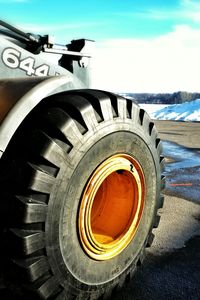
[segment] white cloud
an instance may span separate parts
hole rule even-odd
[[[18,28],[19,26],[22,30],[23,28],[27,31],[37,33],[47,33],[51,34],[52,32],[55,33],[61,32],[64,31],[71,29],[87,28],[105,25],[105,22],[103,21],[89,21],[87,22],[76,22],[72,23],[50,24],[30,24],[32,23],[24,24],[18,24]]]
[[[200,30],[196,30],[184,25],[175,27],[173,32],[167,34],[156,38],[146,39],[118,39],[108,40],[96,45],[96,51],[92,67],[93,71],[92,75],[93,81],[93,87],[100,88],[120,92],[130,91],[135,92],[172,92],[180,90],[189,91],[196,91],[200,92]]]
[[[199,1],[189,0],[182,0],[181,3],[180,15],[183,18],[187,19],[193,22],[200,22],[200,3]]]
[[[134,11],[115,13],[118,15],[124,16],[129,16],[137,17],[137,16],[143,19],[158,20],[170,20],[182,22],[188,21],[194,23],[200,23],[200,3],[199,1],[189,0],[182,0],[179,2],[179,6],[170,8],[160,9],[153,8],[142,11]]]

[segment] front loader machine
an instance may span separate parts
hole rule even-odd
[[[90,41],[77,40],[66,46],[52,44],[48,36],[41,36],[25,33],[6,23],[1,21],[0,34],[0,121],[1,125],[0,136],[0,181],[1,265],[5,286],[22,299],[52,299],[56,300],[73,299],[106,299],[128,282],[144,258],[145,248],[151,245],[153,238],[152,229],[158,225],[159,219],[157,212],[163,205],[161,190],[163,183],[161,175],[163,160],[161,153],[161,144],[154,125],[147,114],[133,101],[106,91],[89,89],[89,56],[84,49]]]

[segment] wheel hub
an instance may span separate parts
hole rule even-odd
[[[104,161],[92,174],[87,184],[83,194],[80,207],[78,225],[81,244],[87,254],[92,258],[96,260],[107,260],[113,258],[125,249],[133,239],[141,219],[144,205],[145,181],[141,166],[134,158],[126,154],[119,154],[111,157]]]

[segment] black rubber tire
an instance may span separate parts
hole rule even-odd
[[[161,177],[163,158],[161,154],[161,143],[157,136],[157,132],[154,125],[145,111],[141,109],[132,101],[110,93],[96,90],[79,90],[66,92],[52,96],[45,100],[25,121],[10,144],[1,162],[1,178],[2,196],[5,200],[3,205],[4,247],[5,278],[11,289],[23,291],[21,296],[26,293],[30,299],[96,299],[100,297],[107,298],[117,289],[122,287],[131,277],[144,258],[145,250],[152,242],[153,238],[152,229],[158,225],[159,219],[156,211],[163,206],[163,197],[161,193],[163,181]],[[145,205],[141,221],[136,234],[128,246],[119,254],[115,257],[106,261],[96,261],[87,256],[81,247],[77,230],[77,217],[81,195],[89,177],[101,162],[112,155],[123,152],[132,155],[142,167],[144,173],[146,188]]]

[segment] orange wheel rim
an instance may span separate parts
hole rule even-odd
[[[96,260],[107,260],[113,258],[121,252],[127,247],[134,237],[141,219],[144,205],[145,183],[144,176],[140,164],[132,157],[126,154],[119,154],[111,157],[106,160],[94,171],[89,180],[84,191],[81,201],[78,224],[81,244],[87,254],[92,258]]]

